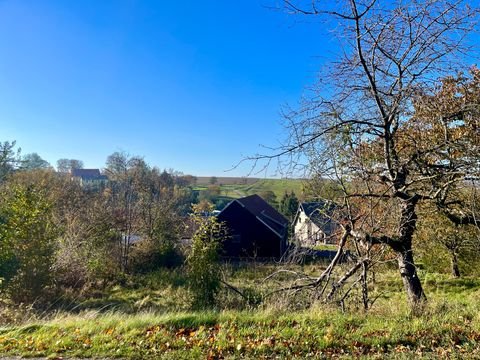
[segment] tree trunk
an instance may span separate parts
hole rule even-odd
[[[413,257],[412,244],[413,235],[416,228],[417,216],[415,210],[418,199],[412,198],[407,200],[403,201],[402,206],[399,243],[392,247],[396,252],[399,269],[407,296],[409,302],[412,308],[415,308],[426,300],[422,285],[418,277]]]
[[[367,278],[368,272],[368,262],[363,262],[362,267],[362,297],[364,309],[366,312],[369,308],[369,303],[368,282]]]
[[[454,278],[458,278],[461,276],[458,263],[458,259],[457,254],[453,251],[451,254],[451,267],[452,275]]]
[[[412,248],[411,249],[411,244],[404,244],[403,249],[397,252],[397,258],[399,269],[407,296],[410,305],[414,308],[423,303],[426,299],[421,282],[417,274],[416,267],[414,263]]]

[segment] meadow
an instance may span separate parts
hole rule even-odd
[[[279,201],[285,192],[295,192],[299,196],[301,195],[303,190],[304,180],[298,179],[249,179],[248,183],[243,183],[241,178],[218,178],[218,182],[216,183],[220,188],[220,195],[226,197],[234,199],[254,194],[261,194],[271,190]],[[208,190],[208,182],[204,181],[198,181],[194,189],[200,191]]]
[[[343,311],[337,306],[320,302],[306,303],[304,297],[283,293],[267,296],[272,288],[288,282],[288,276],[278,278],[275,283],[264,279],[279,265],[273,264],[250,263],[242,265],[225,264],[223,268],[224,279],[248,297],[242,297],[227,287],[222,288],[218,296],[217,306],[210,310],[196,311],[192,309],[190,296],[182,269],[162,270],[149,274],[126,277],[122,285],[108,286],[104,289],[64,295],[48,308],[41,311],[3,304],[0,333],[0,352],[3,356],[101,358],[219,359],[256,358],[349,358],[353,357],[400,358],[480,358],[480,280],[472,277],[453,279],[446,275],[420,271],[428,298],[428,304],[418,313],[412,313],[407,307],[400,280],[394,270],[386,269],[376,274],[375,282],[370,284],[371,297],[377,299],[367,313],[353,299]],[[290,268],[297,271],[301,270],[311,275],[318,274],[323,268],[321,264]]]

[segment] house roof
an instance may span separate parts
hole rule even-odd
[[[285,228],[288,226],[288,220],[258,195],[254,194],[246,197],[237,199],[228,204],[222,212],[227,208],[234,202],[236,202],[256,217],[260,221],[274,232],[280,237],[283,237]]]
[[[70,174],[74,177],[78,177],[82,179],[83,180],[104,180],[108,178],[106,176],[101,174],[99,169],[72,169]]]
[[[300,204],[306,214],[306,215],[310,217],[315,212],[323,212],[329,209],[329,205],[327,201],[317,201],[315,202],[303,202]]]
[[[335,206],[333,203],[326,200],[319,200],[321,201],[309,202],[303,202],[299,204],[299,208],[295,217],[294,223],[298,220],[298,215],[302,210],[311,221],[318,226],[322,228],[328,223],[332,221],[329,215],[333,212]]]

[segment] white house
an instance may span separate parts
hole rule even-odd
[[[71,179],[75,180],[80,183],[82,187],[97,188],[105,185],[108,180],[108,176],[102,175],[99,169],[73,169],[70,171]]]
[[[306,202],[300,203],[293,222],[294,240],[298,245],[309,247],[321,244],[333,243],[332,235],[335,230],[335,225],[332,220],[330,215],[332,211],[333,205],[327,201],[320,201],[316,202]]]

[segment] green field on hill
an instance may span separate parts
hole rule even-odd
[[[303,184],[305,180],[297,179],[259,179],[254,182],[246,184],[237,183],[235,184],[225,184],[219,181],[216,185],[219,185],[221,190],[221,195],[232,198],[238,198],[254,194],[260,194],[264,192],[271,191],[274,193],[278,200],[280,200],[284,193],[293,191],[298,196],[302,195]],[[208,185],[204,184],[197,184],[194,190],[203,191],[208,189]]]
[[[289,192],[293,191],[299,196],[302,192],[302,185],[305,180],[293,179],[262,179],[250,185],[245,186],[237,190],[242,191],[247,195],[256,194],[267,191],[273,191],[277,197],[277,200],[281,198],[285,192]]]

